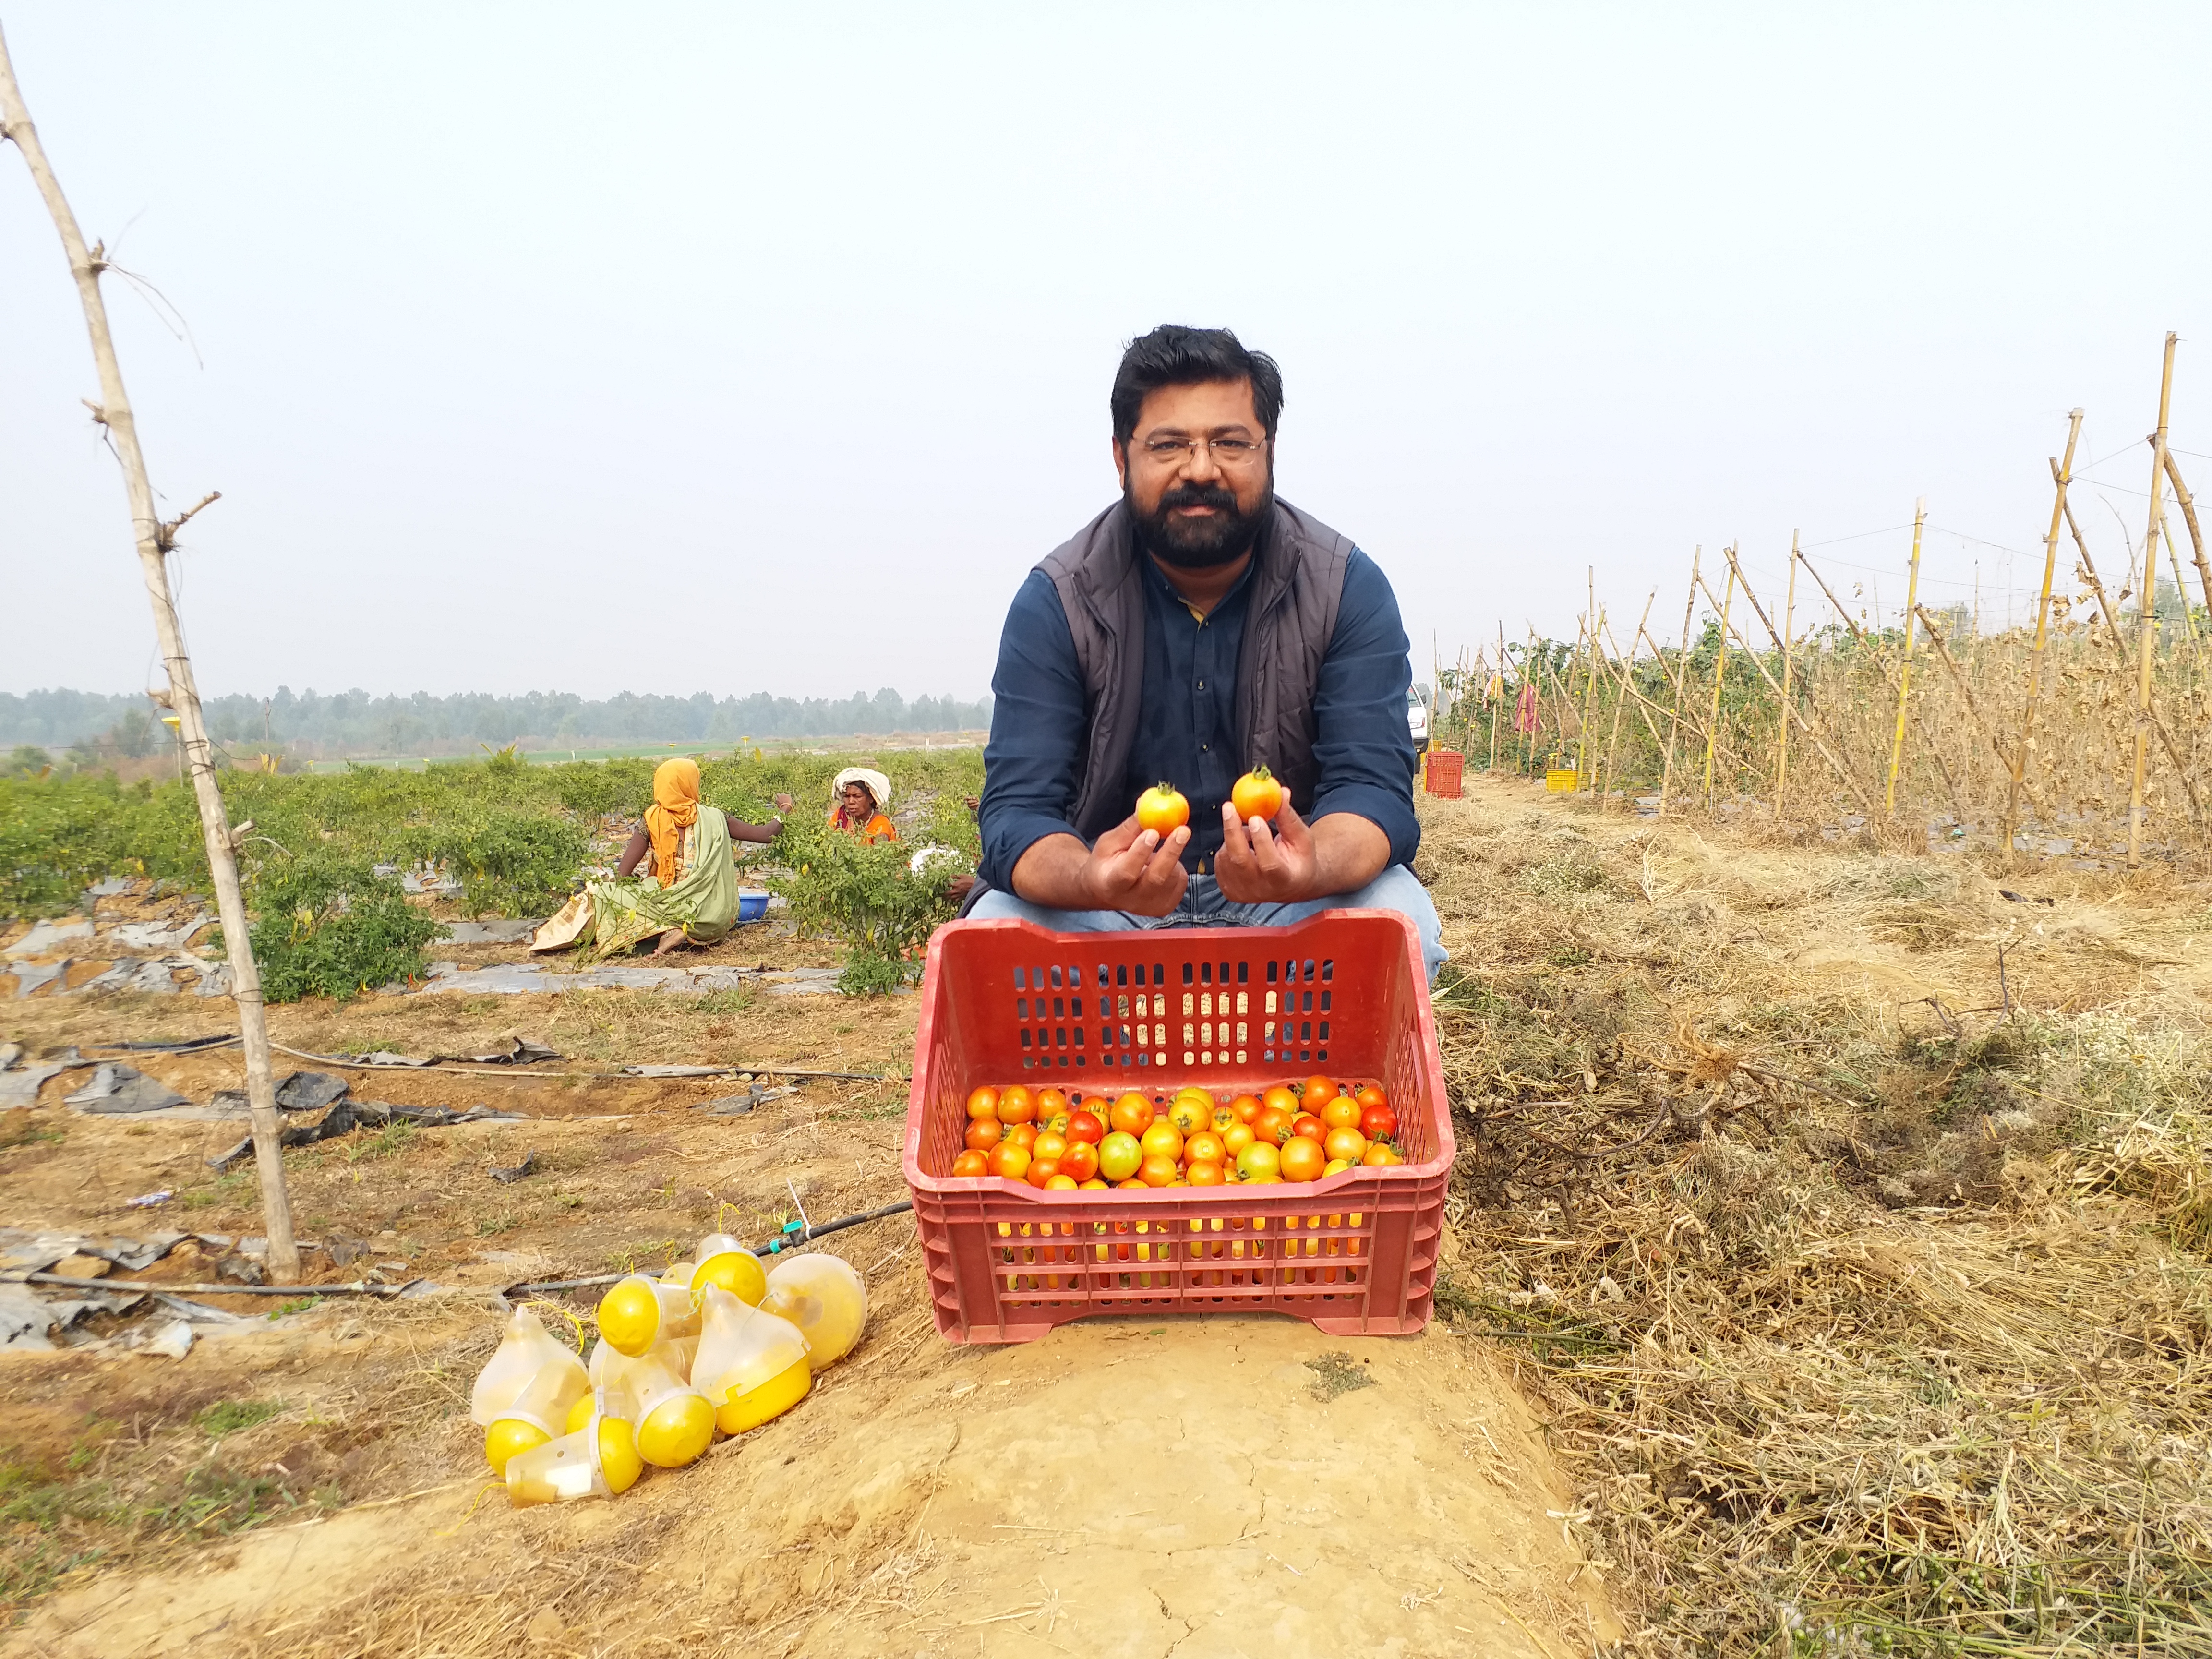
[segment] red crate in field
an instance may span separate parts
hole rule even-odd
[[[1406,1334],[1428,1321],[1454,1140],[1416,929],[1397,912],[1328,911],[1289,927],[1175,929],[1108,933],[1056,933],[1014,920],[951,922],[931,939],[923,982],[904,1158],[939,1330],[956,1342],[1029,1340],[1069,1320],[1095,1315],[1267,1310],[1305,1319],[1332,1334]],[[1133,1088],[1162,1100],[1193,1083],[1222,1097],[1319,1073],[1346,1082],[1379,1082],[1398,1114],[1401,1166],[1352,1169],[1316,1182],[1048,1192],[998,1177],[951,1176],[966,1129],[965,1099],[974,1087],[1020,1083],[1108,1099]]]

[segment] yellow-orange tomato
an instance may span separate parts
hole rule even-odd
[[[1030,1121],[1036,1116],[1035,1097],[1026,1086],[1016,1085],[1009,1087],[1001,1092],[997,1105],[997,1114],[1001,1122],[1011,1125]]]
[[[1065,1092],[1055,1087],[1048,1086],[1036,1091],[1035,1097],[1038,1118],[1042,1119],[1069,1109],[1069,1101]]]
[[[1141,1135],[1152,1122],[1156,1115],[1152,1102],[1142,1094],[1131,1091],[1122,1094],[1115,1102],[1109,1113],[1109,1122],[1111,1129],[1133,1135]]]
[[[1002,1126],[994,1119],[971,1120],[964,1137],[964,1145],[970,1150],[987,1152],[1001,1139],[1004,1133]]]
[[[1347,1169],[1358,1167],[1355,1160],[1333,1159],[1325,1166],[1324,1177],[1333,1176]]]
[[[1323,1147],[1318,1143],[1305,1136],[1295,1136],[1285,1142],[1280,1150],[1279,1165],[1284,1179],[1288,1182],[1301,1182],[1316,1180],[1321,1176],[1327,1161]]]
[[[1290,1137],[1292,1118],[1291,1114],[1273,1106],[1264,1108],[1251,1125],[1257,1139],[1278,1146]]]
[[[1210,1123],[1213,1104],[1211,1097],[1193,1091],[1186,1091],[1178,1094],[1170,1104],[1166,1119],[1181,1134],[1187,1136]]]
[[[1101,1178],[1095,1176],[1079,1182],[1079,1187],[1085,1189],[1109,1189],[1110,1183]]]
[[[1033,1158],[1024,1176],[1032,1187],[1043,1188],[1050,1179],[1061,1173],[1057,1159]]]
[[[1174,1160],[1166,1157],[1147,1156],[1140,1165],[1139,1178],[1143,1185],[1152,1188],[1159,1188],[1175,1184],[1179,1171]]]
[[[1303,1103],[1302,1097],[1297,1090],[1284,1085],[1275,1085],[1264,1092],[1261,1099],[1263,1109],[1273,1109],[1282,1112],[1287,1116],[1295,1116],[1301,1109]]]
[[[1280,1181],[1279,1153],[1276,1146],[1267,1141],[1255,1139],[1237,1155],[1236,1170],[1238,1180],[1249,1182],[1269,1182]]]
[[[1161,1120],[1150,1125],[1139,1137],[1139,1147],[1147,1158],[1164,1158],[1171,1163],[1180,1161],[1183,1147],[1183,1135],[1171,1122]]]
[[[1233,1106],[1227,1104],[1217,1104],[1209,1116],[1210,1127],[1217,1133],[1224,1132],[1233,1124],[1240,1121]]]
[[[1254,817],[1272,821],[1280,812],[1287,797],[1282,782],[1273,777],[1267,768],[1261,764],[1237,779],[1232,787],[1231,799],[1239,821],[1248,824]]]
[[[1231,1103],[1231,1109],[1239,1121],[1249,1124],[1255,1119],[1262,1107],[1262,1102],[1259,1097],[1248,1093],[1237,1096]]]
[[[1046,1129],[1037,1133],[1030,1146],[1033,1158],[1039,1159],[1060,1159],[1064,1156],[1069,1144],[1064,1135]]]
[[[1221,1139],[1227,1161],[1233,1162],[1246,1146],[1251,1145],[1256,1137],[1255,1128],[1249,1123],[1239,1122],[1234,1125],[1222,1135]]]
[[[1342,1160],[1356,1164],[1364,1156],[1368,1144],[1365,1138],[1356,1127],[1343,1127],[1331,1129],[1322,1145],[1329,1160]]]
[[[1186,1176],[1188,1185],[1194,1187],[1209,1187],[1223,1185],[1225,1180],[1223,1165],[1216,1161],[1194,1160],[1188,1167]]]
[[[963,1152],[955,1158],[951,1173],[955,1177],[974,1177],[988,1174],[988,1158],[984,1152],[970,1150]]]
[[[989,1154],[990,1173],[1006,1179],[1019,1180],[1025,1176],[1030,1163],[1030,1154],[1026,1147],[1012,1141],[1001,1141]]]
[[[1358,1127],[1363,1107],[1358,1100],[1349,1097],[1340,1096],[1323,1104],[1319,1114],[1322,1122],[1330,1129]]]
[[[1334,1097],[1341,1092],[1335,1081],[1316,1073],[1304,1080],[1302,1094],[1304,1103],[1310,1109],[1316,1109]]]
[[[1210,1131],[1202,1131],[1189,1136],[1184,1144],[1183,1153],[1186,1161],[1194,1164],[1203,1162],[1219,1165],[1226,1161],[1226,1150],[1222,1137]]]
[[[1133,1176],[1114,1183],[1120,1189],[1143,1189],[1152,1184],[1137,1176]]]
[[[1384,1167],[1403,1164],[1403,1158],[1386,1143],[1376,1142],[1369,1146],[1361,1158],[1362,1165],[1374,1167]]]
[[[1188,799],[1170,783],[1163,781],[1145,791],[1137,800],[1135,813],[1141,830],[1150,830],[1164,838],[1170,832],[1188,823],[1189,810]]]
[[[1032,1151],[1037,1133],[1036,1125],[1029,1122],[1019,1122],[1012,1125],[1005,1131],[1004,1140]]]
[[[1386,1106],[1389,1103],[1385,1091],[1377,1085],[1370,1084],[1363,1085],[1356,1091],[1355,1097],[1363,1109],[1376,1106]]]
[[[987,1086],[977,1088],[970,1092],[966,1103],[967,1115],[972,1120],[991,1119],[995,1117],[999,1097],[998,1091]]]
[[[1077,1190],[1081,1183],[1064,1173],[1055,1173],[1044,1184],[1048,1190]]]

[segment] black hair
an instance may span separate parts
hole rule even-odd
[[[1115,438],[1124,444],[1133,436],[1145,396],[1160,387],[1218,381],[1249,380],[1257,417],[1267,437],[1273,437],[1284,399],[1280,370],[1267,354],[1247,349],[1229,329],[1204,329],[1176,325],[1162,325],[1127,343],[1115,376],[1109,400]]]

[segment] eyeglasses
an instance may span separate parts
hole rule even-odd
[[[1146,440],[1136,447],[1148,462],[1164,470],[1180,466],[1202,450],[1209,453],[1215,465],[1225,470],[1239,470],[1256,464],[1266,449],[1263,442],[1239,437],[1202,439],[1164,436]]]

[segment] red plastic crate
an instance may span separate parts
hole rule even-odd
[[[1332,1334],[1402,1334],[1428,1322],[1447,1184],[1455,1148],[1416,929],[1395,911],[1329,910],[1291,927],[1058,934],[1017,920],[956,921],[932,938],[923,982],[904,1158],[939,1330],[955,1342],[1022,1342],[1084,1316],[1265,1310],[1304,1318]],[[1351,1170],[1315,1183],[1047,1192],[1000,1178],[951,1176],[966,1130],[965,1099],[974,1087],[1021,1083],[1109,1098],[1132,1088],[1161,1098],[1192,1083],[1223,1097],[1315,1073],[1381,1083],[1399,1115],[1401,1166]]]

